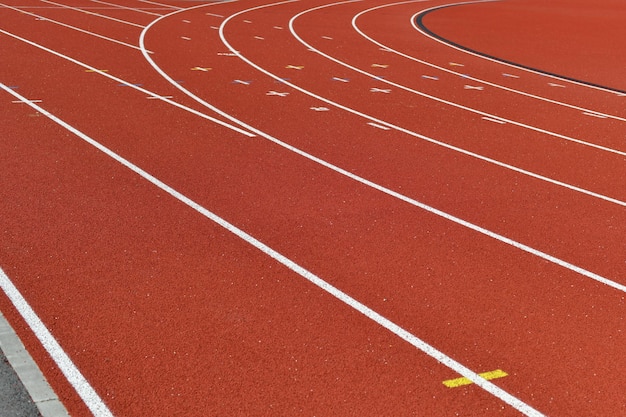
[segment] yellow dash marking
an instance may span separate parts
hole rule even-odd
[[[98,72],[102,72],[105,73],[109,71],[107,70],[94,70],[89,69],[85,70],[85,72],[90,73]]]
[[[449,65],[453,66],[457,66],[462,67],[465,65],[463,64],[452,62],[450,62]]]
[[[200,71],[207,72],[211,70],[213,68],[205,67],[201,67],[197,66],[190,69],[193,71]]]
[[[465,377],[458,378],[444,381],[443,382],[444,385],[450,388],[453,388],[466,385],[469,385],[473,383],[471,380]],[[479,374],[478,375],[483,378],[487,380],[491,380],[504,377],[508,375],[507,373],[499,369],[496,370]]]
[[[296,66],[292,65],[288,65],[284,68],[291,69],[293,69],[300,70],[304,68],[304,66]]]

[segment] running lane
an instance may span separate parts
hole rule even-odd
[[[457,376],[226,232],[107,159],[45,121],[20,134],[31,110],[4,93],[11,132],[3,165],[11,167],[16,182],[1,200],[18,203],[3,208],[3,232],[11,236],[1,262],[117,415],[293,414],[426,415],[518,414],[475,386],[447,389],[440,382]],[[115,85],[105,80],[79,83],[86,96],[100,92],[101,100],[65,106],[58,90],[20,78],[19,92],[53,106],[76,125],[163,180],[463,362],[479,372],[501,368],[510,374],[496,383],[549,415],[570,415],[570,410],[620,412],[618,387],[610,383],[623,366],[623,296],[619,292],[451,223],[337,174],[260,137],[249,138],[223,127],[192,121],[187,115],[124,89],[104,100]],[[380,141],[379,128],[363,123],[361,132],[351,116],[341,113],[342,124],[312,117],[324,114],[321,104],[290,91],[283,98],[284,86],[269,79],[260,81],[223,48],[201,54],[181,47],[157,52],[161,65],[179,64],[190,74],[185,55],[217,65],[189,84],[204,92],[236,91],[221,102],[243,115],[271,108],[274,125],[292,121],[274,99],[286,98],[305,112],[280,137],[318,143],[326,137]],[[223,4],[217,8],[179,16],[181,21],[163,23],[161,39],[147,37],[148,48],[167,44],[185,24],[207,29],[216,17],[205,13],[226,15],[252,5]],[[66,62],[39,54],[59,81],[65,80]],[[173,39],[189,42],[208,35],[202,30]],[[15,55],[15,67],[37,69]],[[26,174],[21,173],[25,156],[33,160]],[[559,381],[576,381],[564,391]],[[335,158],[332,146],[327,146],[324,155]],[[346,158],[360,147],[344,148]]]

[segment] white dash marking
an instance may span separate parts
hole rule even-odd
[[[480,91],[484,90],[484,87],[480,86],[474,86],[466,85],[465,84],[464,89],[473,90],[480,90]]]
[[[439,80],[439,78],[435,76],[422,75],[421,77],[425,79],[435,80]]]
[[[181,36],[181,39],[189,41],[190,40],[192,39],[190,38],[185,36]]]
[[[608,118],[608,116],[600,113],[588,112],[583,112],[583,115],[595,117],[599,118],[604,119]]]
[[[266,38],[259,36],[254,36],[255,39],[259,40],[263,40]]]
[[[326,107],[310,107],[310,109],[318,112],[329,111],[330,109]]]
[[[386,126],[381,125],[373,122],[368,122],[367,124],[373,127],[375,127],[382,130],[390,130],[390,128]]]
[[[273,26],[274,29],[281,30],[284,28],[280,26]]]
[[[333,40],[333,38],[328,36],[322,36],[323,39],[329,40]]]
[[[172,96],[148,96],[145,98],[150,99],[158,99],[162,100],[167,99],[171,99],[174,97]]]
[[[191,21],[187,20],[181,20],[185,23],[191,23]]]
[[[350,82],[348,78],[332,77],[332,80],[341,82],[346,83]]]
[[[391,91],[391,89],[372,88],[371,88],[370,91],[370,92],[379,93],[384,93],[389,94]]]
[[[482,119],[488,121],[497,123],[502,124],[506,124],[506,122],[502,120],[497,119],[488,117],[482,117]]]
[[[290,94],[287,92],[277,92],[273,90],[271,90],[267,92],[266,95],[271,96],[276,96],[285,97]]]
[[[205,15],[217,17],[221,18],[225,17],[223,15],[212,13],[205,13]]]
[[[554,83],[548,83],[549,86],[553,87],[566,88],[566,86],[560,84]]]
[[[27,101],[19,100],[15,100],[11,102],[15,104],[21,104],[36,103],[40,103],[43,101],[41,100],[25,100]]]
[[[521,77],[516,75],[505,73],[501,74],[505,77],[514,78],[519,78]]]

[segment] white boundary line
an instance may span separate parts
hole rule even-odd
[[[136,85],[102,71],[82,62],[70,57],[9,32],[0,29],[0,33],[4,34],[20,41],[64,59],[100,75],[118,82],[143,93],[155,99],[159,99],[171,105],[179,108],[217,124],[249,137],[255,137],[256,135],[240,128],[210,116],[171,100],[165,96],[147,90]],[[177,85],[176,81],[171,80]]]
[[[235,235],[334,297],[378,324],[421,351],[462,376],[467,378],[481,388],[528,416],[537,417],[544,416],[540,412],[497,386],[481,377],[476,373],[378,313],[255,238],[195,202],[101,144],[45,110],[2,84],[1,88],[86,142],[168,194]],[[6,275],[2,274],[0,278],[0,285],[20,312],[24,318],[86,404],[96,416],[110,416],[110,412],[73,363]]]
[[[1,312],[0,313],[0,346],[7,360],[15,373],[28,393],[31,399],[43,417],[70,417],[66,409],[53,390],[48,383],[45,377],[23,344],[19,337]],[[0,288],[3,288],[1,281],[8,279],[0,267]]]
[[[472,223],[425,204],[359,176],[299,149],[247,124],[224,112],[187,90],[176,82],[156,64],[148,54],[144,52],[144,57],[153,68],[174,86],[197,102],[273,143],[362,184],[377,190],[419,208],[472,230],[550,262],[609,286],[619,291],[626,293],[626,286],[543,252]],[[207,5],[199,5],[165,15],[148,24],[140,36],[140,46],[143,47],[145,35],[154,24],[161,20],[182,12],[206,6]],[[267,7],[278,4],[289,3],[299,0],[288,0],[282,2],[261,6],[251,9],[244,10],[230,16],[220,27],[220,36],[223,37],[223,27],[230,19],[253,9]],[[251,63],[222,38],[223,42],[236,56],[258,69],[255,65]],[[301,89],[259,68],[259,70],[299,90]],[[327,99],[322,100],[342,109],[343,106],[334,104]],[[384,125],[394,127],[388,123],[380,122]],[[379,120],[371,118],[375,123]]]
[[[422,64],[457,76],[493,87],[525,96],[535,99],[558,105],[585,112],[591,112],[605,116],[608,118],[626,122],[626,118],[593,110],[567,103],[515,89],[485,80],[466,75],[421,59],[415,57],[394,49],[377,41],[363,32],[356,23],[358,19],[365,14],[379,9],[406,4],[428,1],[429,0],[411,0],[377,6],[363,11],[354,16],[352,23],[353,28],[363,37],[376,45],[405,58]]]
[[[536,71],[531,69],[509,63],[474,53],[447,43],[440,40],[424,32],[416,25],[415,21],[418,15],[439,8],[449,7],[470,4],[490,2],[498,2],[503,0],[480,0],[476,1],[471,1],[446,4],[441,4],[421,11],[411,16],[411,25],[419,32],[423,35],[433,40],[449,47],[470,55],[499,64],[518,69],[519,70],[550,78],[584,87],[598,90],[612,94],[619,94],[611,90],[597,86],[581,83],[570,79],[559,77],[555,75]]]
[[[0,268],[0,286],[29,327],[61,371],[65,377],[78,394],[90,411],[97,417],[114,417],[111,412],[93,388],[34,311],[26,300],[6,274]],[[0,88],[10,93],[18,98],[23,99],[20,95],[0,84]],[[29,103],[25,103],[39,111],[40,107],[35,104]]]
[[[501,116],[492,114],[431,95],[385,79],[379,79],[380,82],[393,86],[400,89],[443,104],[461,109],[478,115],[502,120],[516,126],[544,134],[592,148],[626,157],[626,151],[622,151],[599,145],[530,125],[512,120]],[[325,58],[354,71],[372,78],[376,77],[376,75],[360,69],[331,56],[315,48],[300,37],[293,28],[293,24],[297,18],[309,12],[338,5],[363,1],[361,0],[348,0],[315,7],[299,13],[292,18],[289,23],[289,27],[292,34],[300,43],[310,50]]]
[[[0,3],[0,6],[9,9],[16,11],[20,13],[32,16],[40,19],[44,21],[48,22],[64,27],[105,40],[127,47],[134,49],[140,49],[139,47],[134,45],[130,44],[111,38],[73,26],[33,13]],[[153,53],[150,50],[149,53]]]

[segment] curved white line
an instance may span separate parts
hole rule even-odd
[[[193,99],[210,109],[216,111],[245,128],[269,141],[346,177],[419,208],[484,235],[558,265],[626,293],[626,286],[543,252],[472,223],[418,201],[352,173],[315,156],[303,151],[241,121],[217,108],[179,85],[160,68],[154,62],[149,55],[143,54],[149,63],[167,80]],[[222,24],[220,28],[220,37],[224,26],[230,19],[246,12],[265,7],[294,2],[299,0],[289,0],[283,2],[260,6],[242,11],[230,16]],[[223,39],[227,47],[236,55],[253,67],[277,79],[277,77],[258,67],[244,57]],[[290,84],[294,89],[302,90],[298,87]],[[148,25],[143,34],[152,26]],[[188,9],[198,8],[204,6],[196,6]],[[384,125],[393,126],[386,123],[381,121]],[[625,204],[617,200],[617,204]],[[330,100],[322,99],[331,104]],[[342,108],[341,104],[335,106]],[[181,11],[169,14],[173,15]],[[165,14],[162,18],[169,16]]]
[[[539,75],[543,77],[547,77],[574,84],[584,87],[590,88],[613,94],[619,94],[614,91],[598,86],[586,84],[565,78],[559,77],[553,74],[544,73],[510,63],[501,61],[465,50],[449,44],[438,39],[424,32],[416,25],[415,21],[418,15],[438,8],[477,3],[503,1],[501,0],[479,0],[475,1],[459,2],[436,6],[423,10],[415,14],[411,18],[411,23],[414,28],[425,36],[442,44],[467,54],[475,56],[479,58],[491,61],[499,64],[504,65],[524,71]]]
[[[379,47],[384,48],[388,51],[408,59],[433,68],[470,80],[496,88],[511,92],[549,103],[566,107],[583,112],[589,112],[609,118],[626,122],[626,118],[594,110],[567,103],[515,89],[485,80],[466,75],[455,71],[415,57],[394,49],[378,41],[367,35],[360,29],[356,23],[361,16],[372,11],[384,8],[400,5],[425,1],[428,0],[411,0],[381,5],[363,11],[354,16],[352,23],[353,28],[363,37]],[[421,10],[418,14],[423,12]]]
[[[134,89],[154,98],[159,99],[171,105],[196,115],[219,125],[227,128],[249,137],[255,137],[256,135],[220,120],[188,107],[150,91],[109,74],[89,65],[31,41],[9,32],[0,29],[1,33],[44,51],[66,60],[100,75],[125,85],[130,88]]]
[[[468,379],[485,390],[528,416],[537,417],[544,416],[540,412],[480,376],[476,373],[380,314],[355,299],[239,228],[220,217],[132,163],[37,105],[1,84],[1,88],[83,140],[160,189],[238,237],[339,300],[439,362]],[[82,377],[75,365],[71,374],[66,376],[88,406],[92,404],[98,405],[98,415],[92,410],[96,416],[113,417],[102,410],[108,410],[97,394],[86,381],[78,380],[75,386],[76,373]],[[17,306],[28,305],[20,294],[14,296],[14,285],[0,273],[0,285],[5,292],[18,299]],[[31,329],[38,335],[47,330],[35,313],[31,310],[20,314],[37,322]],[[46,342],[58,345],[55,339],[47,332],[44,338]],[[73,365],[68,356],[63,353],[59,366],[66,365],[67,360]],[[49,351],[54,360],[59,356],[59,352]]]
[[[463,105],[446,100],[408,87],[385,79],[379,79],[380,82],[393,86],[400,89],[438,102],[486,117],[498,119],[519,127],[527,129],[592,148],[626,157],[626,151],[621,151],[571,137],[519,122],[500,116],[485,112]],[[293,27],[293,22],[299,17],[307,13],[317,10],[338,5],[361,1],[362,0],[349,0],[315,7],[304,11],[294,16],[289,23],[290,31],[295,38],[308,49],[332,61],[349,69],[372,78],[376,78],[376,75],[360,69],[331,56],[315,48],[300,37],[295,31]]]

